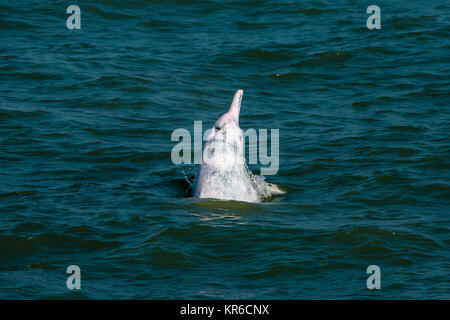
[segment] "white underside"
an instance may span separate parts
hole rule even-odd
[[[195,196],[201,198],[211,198],[227,200],[231,200],[251,202],[259,202],[270,195],[267,183],[260,177],[255,176],[249,172],[245,165],[236,165],[228,170],[224,171],[208,165],[204,164],[198,168],[195,184]]]

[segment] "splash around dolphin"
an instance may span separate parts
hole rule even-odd
[[[198,166],[193,188],[195,197],[202,198],[212,198],[226,200],[232,200],[250,202],[259,202],[269,198],[274,194],[284,193],[275,185],[267,183],[262,176],[255,175],[248,169],[244,155],[244,142],[242,130],[239,126],[239,118],[243,94],[243,90],[238,90],[235,94],[229,110],[218,119],[211,130],[205,134],[202,152],[202,163]]]

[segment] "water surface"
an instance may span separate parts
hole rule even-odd
[[[383,1],[381,30],[366,29],[368,1],[189,1],[132,1],[0,1],[0,299],[92,298],[147,299],[359,299],[363,298],[406,299],[448,299],[450,291],[449,262],[449,128],[449,3],[443,2]],[[194,120],[202,120],[206,130],[228,107],[237,88],[245,89],[240,124],[243,129],[280,129],[280,166],[278,174],[266,178],[288,191],[285,195],[259,204],[191,198],[189,189],[196,166],[173,164],[169,155],[175,143],[169,139],[175,128],[193,129]],[[66,287],[66,267],[72,264],[81,266],[82,290],[70,292]],[[66,29],[66,7],[78,3],[82,13],[81,30]],[[371,291],[366,288],[367,266],[380,265],[382,290]]]

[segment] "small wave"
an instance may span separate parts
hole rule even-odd
[[[63,77],[57,74],[48,73],[34,72],[27,73],[21,72],[11,72],[13,73],[9,73],[9,76],[14,78],[26,80],[41,80],[39,81],[46,80],[59,80],[63,79]]]
[[[0,21],[0,30],[9,30],[20,31],[31,30],[35,28],[36,26],[32,24],[20,20],[16,20],[4,19],[2,18]]]
[[[293,67],[308,67],[317,66],[334,63],[344,63],[354,56],[349,52],[344,51],[340,52],[333,51],[331,52],[326,52],[315,54],[315,58],[304,60],[291,65]]]
[[[83,9],[84,13],[82,14],[94,14],[103,18],[110,20],[120,20],[118,21],[126,20],[137,19],[137,17],[133,15],[126,14],[122,9],[121,12],[119,12],[109,11],[103,8],[101,9],[96,6],[92,5],[83,5]]]
[[[21,197],[33,195],[37,193],[39,191],[33,190],[25,190],[23,191],[15,191],[4,193],[0,193],[0,198],[4,197],[8,197],[21,196]]]
[[[278,265],[272,266],[263,271],[245,274],[241,276],[244,278],[250,279],[273,278],[279,276],[286,275],[284,276],[291,275],[296,275],[300,274],[304,275],[310,272],[310,268],[306,266],[298,265]]]
[[[180,21],[168,20],[164,20],[154,19],[149,21],[139,23],[139,25],[150,28],[154,28],[163,29],[171,30],[171,28],[180,28],[185,26]]]
[[[388,129],[396,131],[407,132],[415,132],[413,133],[419,132],[423,132],[427,130],[427,129],[423,127],[413,126],[408,125],[406,126],[402,126],[396,125],[398,126],[389,126]]]
[[[282,61],[286,61],[292,59],[293,57],[284,53],[277,51],[271,51],[263,49],[250,49],[252,50],[247,50],[240,53],[240,57],[241,56],[254,60],[254,59],[263,60]]]

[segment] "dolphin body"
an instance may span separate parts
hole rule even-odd
[[[239,117],[243,94],[243,90],[238,90],[235,94],[229,110],[216,121],[212,129],[205,133],[202,154],[202,163],[198,166],[194,184],[194,196],[201,198],[210,198],[251,202],[258,202],[271,196],[270,188],[270,184],[265,182],[263,177],[252,174],[246,164],[244,154],[244,144],[243,133],[239,126]]]

